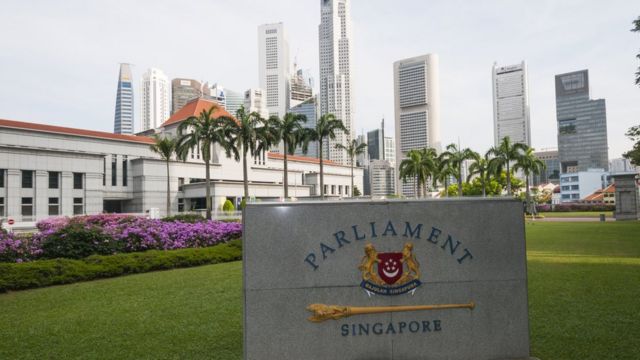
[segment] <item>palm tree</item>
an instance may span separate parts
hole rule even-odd
[[[267,130],[267,121],[260,117],[259,113],[255,112],[248,113],[242,105],[236,112],[236,117],[237,121],[226,121],[225,125],[230,130],[231,138],[229,149],[234,155],[236,162],[242,157],[243,171],[244,198],[247,202],[249,197],[248,174],[247,155],[254,157],[258,155],[264,150],[272,145],[272,141],[265,133]]]
[[[427,190],[427,178],[433,180],[437,174],[437,159],[438,155],[436,150],[432,148],[426,148],[426,147],[420,150],[421,154],[422,167],[424,175],[424,179],[422,183],[423,188],[422,192],[423,196],[426,196]]]
[[[414,192],[417,198],[421,196],[421,185],[425,180],[424,162],[421,150],[415,149],[408,151],[405,159],[403,159],[399,165],[399,179],[406,183],[408,178],[414,178]]]
[[[433,179],[433,183],[434,187],[437,186],[437,182],[439,181],[443,183],[445,189],[444,194],[447,198],[449,195],[449,181],[450,177],[455,175],[455,169],[450,165],[452,164],[439,156],[435,160],[435,169]]]
[[[194,147],[198,147],[205,163],[206,191],[206,218],[210,221],[212,213],[212,203],[210,193],[210,164],[214,145],[219,143],[230,156],[231,146],[229,140],[231,136],[231,129],[228,124],[236,120],[232,118],[224,115],[215,116],[215,112],[221,108],[214,104],[211,108],[202,110],[198,116],[191,116],[182,122],[178,128],[178,133],[182,134],[178,141],[178,147],[184,153],[190,149],[193,151]]]
[[[546,169],[545,163],[537,157],[534,153],[534,149],[529,147],[518,159],[514,166],[515,171],[521,170],[525,176],[526,180],[526,198],[527,208],[529,208],[530,213],[533,214],[534,210],[531,206],[530,193],[529,180],[530,176],[534,174],[537,175]]]
[[[184,154],[179,151],[178,146],[178,140],[169,136],[160,137],[159,135],[155,135],[154,138],[155,143],[149,146],[152,151],[160,155],[161,158],[165,161],[166,165],[167,180],[166,201],[166,216],[170,216],[171,211],[170,198],[170,161],[174,154],[179,158],[184,159]]]
[[[462,176],[462,166],[465,160],[473,159],[474,154],[473,151],[468,148],[460,149],[454,144],[451,144],[446,147],[446,151],[440,154],[441,166],[445,166],[450,168],[452,175],[456,178],[458,185],[458,192],[459,196],[462,196],[462,185],[463,181]]]
[[[495,175],[499,175],[505,168],[506,171],[506,176],[507,194],[511,196],[511,171],[510,166],[511,162],[516,161],[528,147],[526,144],[520,143],[511,143],[510,137],[506,136],[501,141],[499,145],[491,148],[487,153],[488,156],[494,156],[489,162],[489,167],[491,168],[491,172]]]
[[[324,139],[336,139],[337,131],[341,130],[346,132],[347,130],[341,120],[336,119],[333,114],[325,114],[318,119],[316,126],[309,134],[309,140],[314,141],[318,141],[319,148],[320,180],[320,186],[321,198],[324,199],[324,195],[323,162],[323,143]]]
[[[468,172],[467,183],[474,175],[478,175],[482,186],[482,196],[486,198],[486,186],[490,181],[491,174],[489,170],[489,159],[487,154],[483,157],[479,154],[474,152],[474,161],[469,167]]]
[[[366,148],[367,144],[363,143],[359,144],[355,139],[352,139],[350,143],[346,147],[342,144],[336,144],[336,148],[345,150],[350,159],[351,165],[351,195],[353,198],[354,181],[354,177],[353,173],[354,167],[354,158],[358,155],[364,153]]]
[[[292,113],[287,112],[282,120],[276,116],[270,117],[270,122],[273,126],[274,130],[278,137],[283,142],[284,154],[284,174],[283,178],[284,190],[284,199],[288,198],[288,155],[293,155],[297,147],[302,145],[302,150],[305,154],[308,148],[309,136],[308,129],[304,128],[301,124],[306,123],[307,119],[305,115]]]

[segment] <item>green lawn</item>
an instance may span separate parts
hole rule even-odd
[[[241,283],[241,262],[234,262],[194,268],[166,271],[25,291],[0,294],[0,359],[64,358],[74,359],[240,359],[242,354]],[[637,359],[640,347],[640,223],[548,223],[536,222],[527,224],[532,355],[544,359]]]
[[[554,218],[599,218],[600,214],[605,214],[606,218],[612,218],[614,214],[610,211],[595,212],[593,211],[573,211],[571,212],[540,212],[539,214],[545,217]]]

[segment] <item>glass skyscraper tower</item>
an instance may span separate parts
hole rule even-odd
[[[133,99],[132,76],[130,66],[130,64],[122,63],[120,67],[119,77],[117,89],[117,93],[114,123],[114,133],[119,134],[133,134],[133,123],[134,119],[133,104]]]

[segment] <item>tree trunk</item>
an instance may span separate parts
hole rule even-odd
[[[166,164],[167,180],[167,184],[166,205],[166,215],[167,217],[171,215],[170,193],[170,166],[169,159],[167,159]]]
[[[511,193],[511,189],[510,166],[508,158],[506,167],[507,171],[506,172],[507,192],[510,197]]]
[[[353,197],[354,182],[354,178],[353,171],[354,171],[353,156],[351,159],[351,197]]]
[[[209,159],[207,158],[203,160],[205,160],[206,188],[205,194],[206,198],[206,219],[211,221],[212,217],[212,204],[210,194],[210,174]]]
[[[414,187],[414,194],[415,198],[419,198],[419,177],[420,176],[416,175]]]
[[[323,153],[322,138],[320,138],[319,145],[319,156],[320,162],[319,160],[320,168],[320,189],[321,199],[324,199],[325,196],[324,191],[323,170]]]
[[[283,180],[284,190],[284,198],[288,200],[288,161],[287,148],[287,144],[285,140],[284,142],[284,176]]]
[[[463,196],[462,185],[462,170],[461,172],[462,167],[462,163],[459,164],[458,175],[458,196],[461,197]]]
[[[486,197],[486,179],[484,178],[484,174],[480,174],[482,178],[482,196],[485,197]]]
[[[527,207],[529,210],[530,214],[534,215],[533,214],[530,197],[529,181],[529,177],[527,175],[526,177],[526,201]]]
[[[245,205],[247,201],[248,202],[249,193],[248,180],[248,175],[247,156],[247,152],[245,147],[243,144],[243,175],[244,195]]]

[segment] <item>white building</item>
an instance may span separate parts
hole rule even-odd
[[[266,98],[262,89],[255,89],[253,88],[246,91],[244,97],[244,106],[246,113],[255,112],[259,113],[262,118],[267,119],[269,116],[269,112],[266,103]]]
[[[154,139],[145,136],[125,135],[0,119],[0,217],[13,219],[18,222],[39,220],[50,216],[114,212],[141,213],[157,207],[164,216],[166,202],[166,163],[149,149]],[[194,148],[185,161],[170,161],[170,195],[172,212],[199,210],[205,208],[205,167],[199,151]],[[214,145],[211,169],[211,193],[215,211],[228,199],[238,205],[243,195],[242,163],[226,157],[220,146]],[[248,170],[250,196],[267,200],[283,197],[282,175],[283,164],[282,155],[269,153],[263,163],[251,165]],[[289,193],[297,198],[319,195],[319,159],[289,156]],[[324,165],[326,193],[330,197],[344,197],[350,194],[351,178],[350,167],[338,165],[326,160]],[[179,124],[185,119],[213,106],[213,100],[196,99],[174,114],[155,131],[161,135],[176,136]],[[362,189],[362,169],[355,168],[355,185]],[[229,115],[221,109],[214,112],[214,116]]]
[[[635,165],[631,164],[630,160],[625,158],[617,158],[609,160],[609,171],[612,173],[636,172],[640,172],[640,168],[636,167]]]
[[[603,189],[611,183],[609,173],[602,169],[588,169],[588,171],[560,174],[560,200],[562,203],[573,202],[583,199],[597,190]]]
[[[168,78],[160,69],[154,68],[150,68],[143,76],[141,84],[141,115],[143,130],[153,129],[157,128],[169,117],[171,112],[170,93],[170,89],[171,85]]]
[[[355,135],[353,91],[352,50],[352,25],[350,11],[351,0],[323,0],[321,4],[321,22],[319,26],[320,102],[320,115],[331,113],[338,119],[342,121],[347,130],[346,132],[339,131],[334,140],[327,140],[327,145],[322,147],[327,158],[341,164],[348,164],[349,160],[345,150],[335,148],[337,144],[347,145]]]
[[[386,196],[395,194],[395,170],[387,160],[371,160],[368,169],[370,195],[374,197]]]
[[[289,108],[289,79],[290,75],[289,54],[289,47],[286,34],[282,23],[260,25],[258,29],[259,61],[259,83],[265,94],[267,108],[270,115],[276,115],[282,118]]]
[[[395,168],[396,159],[396,155],[395,141],[393,137],[385,136],[384,139],[384,159],[388,161],[391,165],[391,166]]]
[[[440,130],[439,61],[437,54],[428,54],[421,56],[400,60],[394,63],[394,90],[395,112],[396,156],[395,166],[397,175],[399,165],[409,151],[413,149],[421,149],[427,147],[441,151]],[[407,196],[415,196],[413,180],[409,180],[405,183],[398,182],[397,193]]]
[[[519,64],[499,67],[495,62],[492,70],[493,92],[494,126],[494,142],[496,147],[504,137],[508,136],[513,143],[523,143],[531,146],[530,131],[530,118],[528,88],[527,71],[526,61],[523,61]]]

